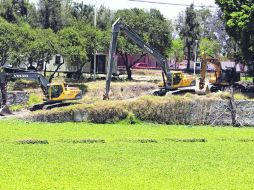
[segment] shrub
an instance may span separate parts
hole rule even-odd
[[[15,105],[12,105],[9,107],[11,111],[18,112],[16,111],[21,111],[23,109],[23,105],[19,104]]]
[[[120,103],[119,105],[115,104],[101,103],[99,104],[95,104],[93,109],[90,110],[89,115],[89,119],[91,122],[98,123],[113,123],[117,121],[122,120],[126,118],[128,114],[128,111],[124,109],[121,105]]]
[[[32,93],[29,95],[29,99],[27,103],[28,106],[32,106],[36,104],[42,103],[43,101],[43,100],[42,96],[40,96],[34,93]]]
[[[128,111],[120,104],[109,102],[101,102],[96,104],[90,105],[85,105],[79,104],[67,107],[59,108],[57,108],[50,110],[45,111],[43,110],[35,112],[30,116],[27,119],[34,121],[47,122],[64,122],[73,121],[77,122],[84,121],[90,121],[94,123],[112,123],[126,118],[128,114]]]
[[[76,121],[74,122],[89,121],[95,123],[112,123],[126,119],[122,122],[127,122],[130,124],[134,124],[140,121],[152,122],[170,124],[210,124],[213,119],[217,117],[214,110],[224,105],[227,105],[227,101],[217,97],[209,97],[188,94],[184,96],[168,96],[162,97],[148,96],[144,96],[134,100],[116,101],[94,101],[88,102],[85,104],[79,104],[67,107],[59,108],[47,111],[40,111],[36,112],[29,118],[33,121],[52,122],[57,122]]]
[[[207,118],[210,112],[211,103],[215,101],[207,99],[203,100],[181,96],[172,96],[170,97],[144,97],[137,100],[130,104],[129,108],[135,115],[139,119],[143,121],[148,121],[160,123],[173,124],[204,124],[207,122]]]

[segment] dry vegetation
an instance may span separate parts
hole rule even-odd
[[[172,95],[168,95],[164,97],[159,97],[149,96],[152,90],[157,89],[156,81],[149,81],[137,80],[137,73],[135,74],[136,80],[132,81],[115,81],[111,82],[110,100],[106,101],[101,100],[105,91],[105,80],[80,83],[68,83],[72,86],[78,86],[84,92],[84,96],[80,103],[80,104],[62,108],[54,109],[50,111],[40,111],[33,113],[25,118],[33,121],[50,122],[64,122],[73,121],[77,122],[84,121],[89,121],[95,123],[114,123],[121,120],[126,120],[130,123],[136,123],[138,120],[151,122],[171,124],[208,124],[209,122],[207,118],[210,112],[211,105],[216,101],[226,99],[231,95],[226,92],[213,93],[205,96],[200,96],[191,94],[187,94],[179,96]],[[32,94],[28,104],[30,106],[34,103],[40,103],[36,99],[42,100],[42,93],[36,84],[32,83],[31,82],[33,89],[26,89],[29,85],[24,84],[26,90]],[[249,99],[245,96],[239,93],[235,95],[235,99],[240,100]],[[153,71],[148,70],[145,76],[149,76]],[[58,82],[64,78],[58,78],[54,80]],[[134,72],[143,72],[141,69]]]
[[[187,94],[184,96],[169,96],[163,97],[147,96],[143,96],[136,99],[128,100],[123,100],[99,101],[95,103],[85,104],[80,104],[62,108],[53,109],[49,111],[37,111],[27,118],[28,119],[33,121],[50,122],[82,121],[89,121],[95,123],[114,123],[121,120],[126,120],[130,123],[135,123],[137,119],[143,121],[171,124],[208,124],[208,120],[207,118],[210,112],[210,108],[212,103],[223,98],[222,94],[215,97],[208,97],[204,96],[202,97],[195,95]]]

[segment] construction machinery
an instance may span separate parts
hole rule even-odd
[[[219,59],[208,55],[204,53],[202,53],[201,58],[202,63],[201,66],[201,76],[199,84],[199,89],[201,90],[205,88],[205,85],[206,87],[206,91],[210,92],[223,91],[229,87],[233,85],[236,89],[237,88],[241,87],[241,85],[237,83],[240,82],[240,72],[237,72],[235,67],[225,68],[227,69],[222,69],[221,63]],[[214,73],[211,75],[207,86],[204,84],[206,83],[207,65],[207,64],[211,64],[215,69]]]
[[[181,72],[183,71],[178,71],[172,72],[168,69],[167,60],[167,59],[163,57],[160,53],[148,44],[143,41],[139,35],[124,23],[121,19],[122,18],[118,18],[114,23],[112,26],[112,33],[110,45],[109,50],[109,56],[108,69],[106,81],[106,90],[104,95],[104,99],[108,99],[109,97],[110,86],[114,61],[115,55],[116,54],[117,40],[120,31],[121,31],[134,43],[139,47],[141,48],[154,57],[159,65],[162,71],[162,74],[163,82],[159,84],[160,88],[160,89],[154,92],[155,95],[164,95],[169,91],[178,89],[184,87],[196,86],[196,81],[194,76],[186,75]],[[191,89],[186,89],[185,87],[184,91],[191,91],[195,92],[195,90]]]
[[[1,103],[2,107],[5,107],[7,102],[7,83],[10,81],[14,81],[18,79],[23,79],[36,81],[39,83],[42,90],[44,94],[45,98],[43,103],[34,105],[30,110],[33,111],[41,109],[51,109],[56,107],[60,107],[67,106],[73,104],[73,102],[65,102],[68,100],[77,100],[82,98],[82,93],[80,89],[76,87],[68,87],[66,84],[62,83],[49,83],[46,78],[42,75],[36,72],[31,72],[31,71],[14,68],[8,67],[2,67],[1,69],[0,76],[1,98],[2,96]]]

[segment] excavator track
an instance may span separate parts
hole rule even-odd
[[[46,110],[49,110],[55,108],[63,107],[72,105],[77,104],[79,103],[69,102],[43,102],[45,103],[33,105],[30,109],[30,111]]]

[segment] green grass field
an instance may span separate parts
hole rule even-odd
[[[131,125],[127,124],[99,125],[83,123],[50,124],[38,123],[27,123],[23,121],[7,120],[0,120],[0,190],[23,189],[69,189],[185,189],[238,189],[252,189],[254,185],[254,128],[201,127],[179,126],[167,126],[151,124],[145,124]],[[21,139],[28,143],[28,139],[47,140],[49,144],[20,144]],[[197,141],[208,141],[206,142],[195,142]]]

